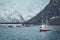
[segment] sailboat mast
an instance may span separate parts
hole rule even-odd
[[[40,21],[42,21],[42,25],[44,25],[44,15],[43,12],[41,18],[42,16],[42,20]]]
[[[48,13],[46,16],[46,24],[49,25],[48,17]]]

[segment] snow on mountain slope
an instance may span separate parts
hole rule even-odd
[[[2,9],[0,12],[0,23],[15,23],[20,22],[18,23],[26,21],[21,17],[21,15],[18,11],[12,10],[12,12],[8,12],[8,9]],[[11,14],[8,14],[9,13]]]

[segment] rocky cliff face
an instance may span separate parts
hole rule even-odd
[[[44,19],[44,23],[46,20],[46,16],[47,16],[50,24],[60,24],[60,20],[59,22],[60,18],[55,19],[57,18],[53,18],[54,17],[58,16],[59,18],[60,16],[60,0],[50,0],[49,4],[38,14],[33,18],[27,21],[26,23],[30,23],[37,24],[41,24],[42,18]],[[41,16],[43,15],[43,17]],[[53,19],[51,19],[52,17]],[[53,22],[53,20],[54,20],[54,21]],[[58,21],[57,22],[57,20],[58,20]]]

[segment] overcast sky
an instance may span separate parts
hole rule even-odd
[[[4,10],[8,10],[6,12],[7,15],[11,15],[15,14],[14,11],[18,13],[16,14],[20,14],[25,18],[23,19],[27,20],[33,17],[39,13],[49,2],[51,0],[0,0],[0,11],[3,10],[2,12],[4,12]],[[4,13],[0,13],[0,15],[4,15]]]

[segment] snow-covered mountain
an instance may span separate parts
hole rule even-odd
[[[0,23],[18,23],[25,22],[25,21],[22,16],[18,11],[14,10],[11,12],[9,12],[11,14],[8,14],[8,10],[9,9],[2,9],[0,12]]]

